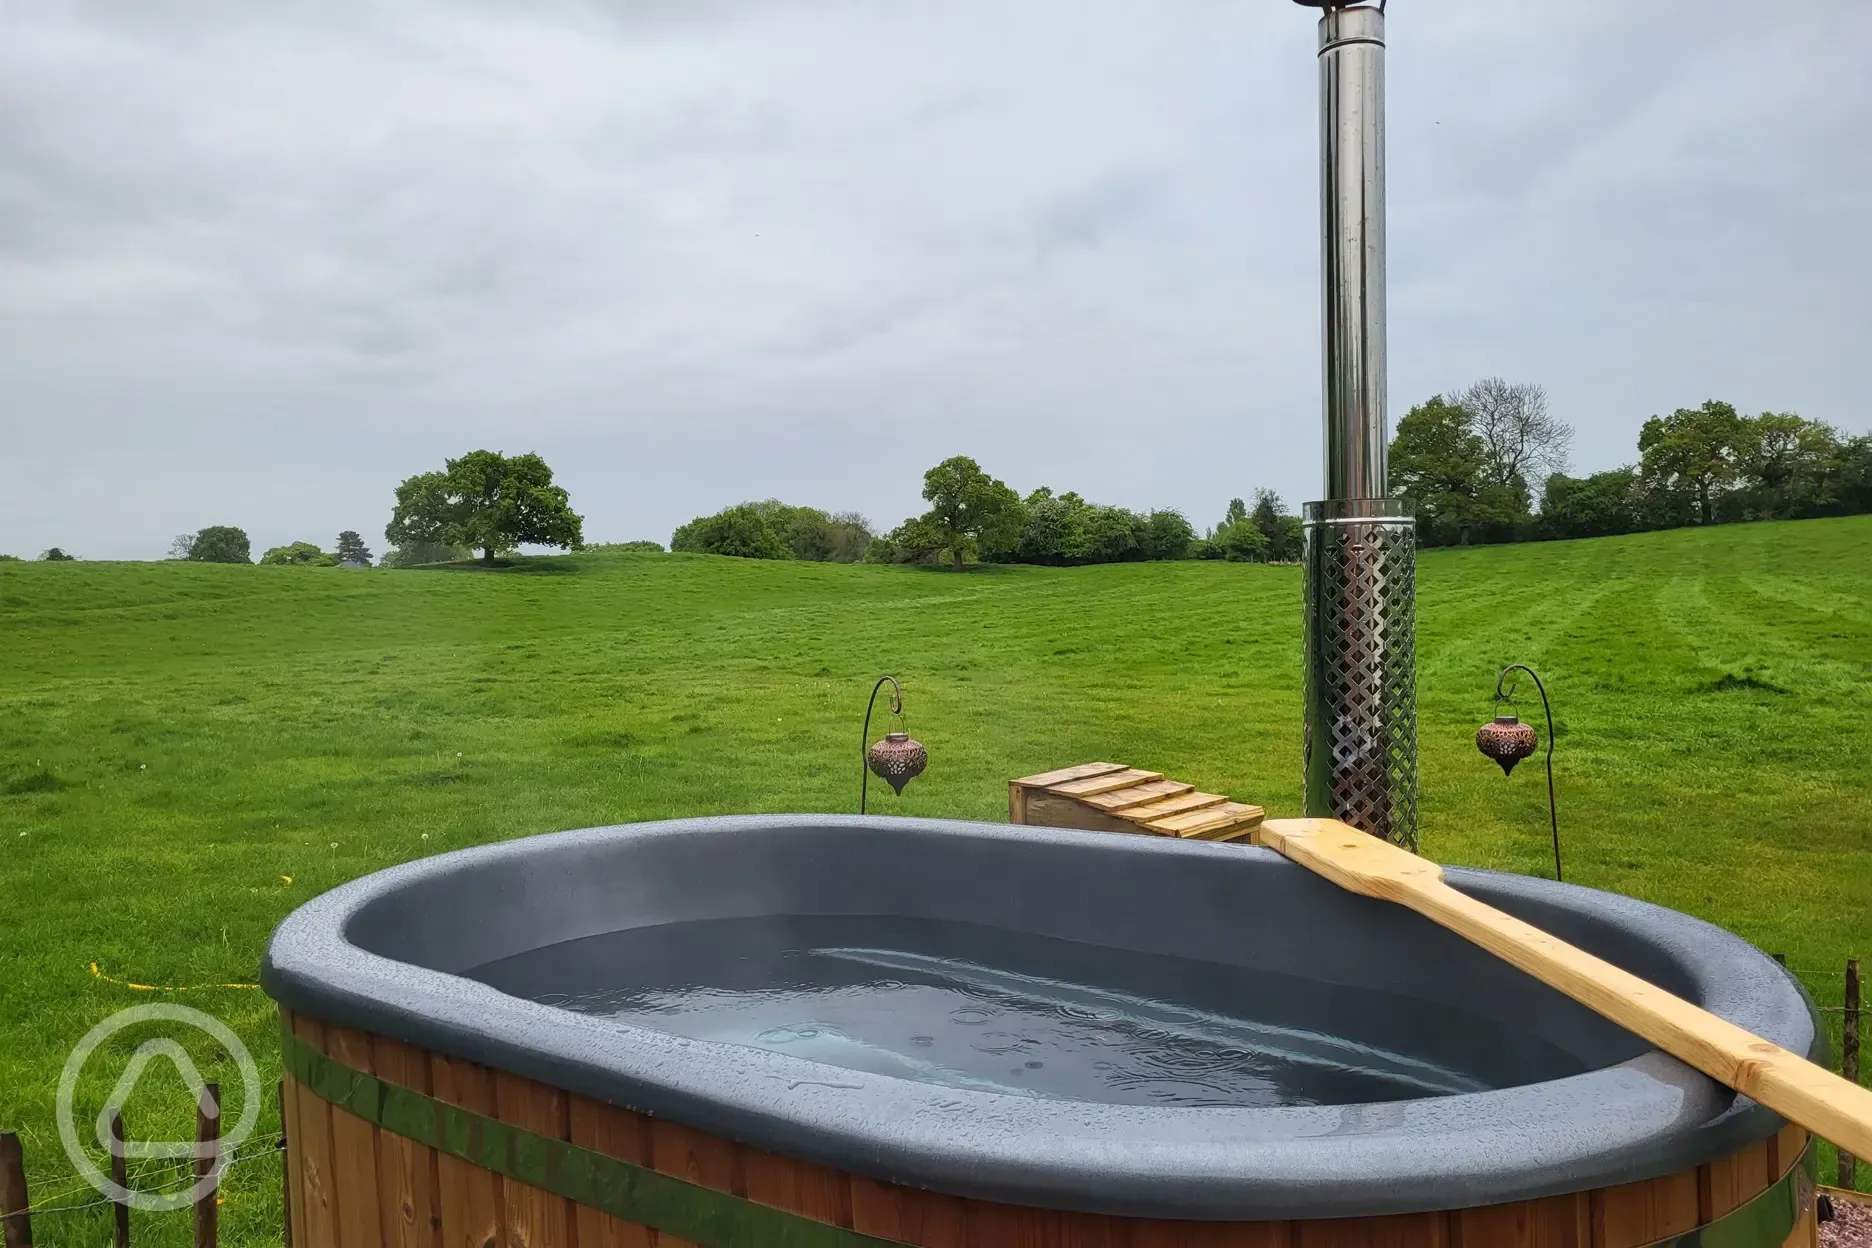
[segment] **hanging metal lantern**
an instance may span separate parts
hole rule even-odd
[[[1493,722],[1481,726],[1477,731],[1475,740],[1478,750],[1501,766],[1505,775],[1510,773],[1518,762],[1531,756],[1537,748],[1537,735],[1535,727],[1522,723],[1514,714],[1498,715]]]
[[[889,712],[899,720],[899,730],[890,732],[881,740],[864,748],[861,771],[860,814],[866,813],[868,806],[868,779],[874,774],[889,783],[897,795],[901,796],[904,787],[926,769],[928,761],[927,748],[910,736],[903,726],[902,688],[894,677],[885,675],[874,685],[866,711],[860,747],[868,740],[872,712],[879,692],[888,684],[892,691],[888,706]]]
[[[868,765],[871,773],[886,781],[899,796],[907,784],[925,770],[928,760],[926,748],[905,732],[890,732],[870,747],[868,753]]]

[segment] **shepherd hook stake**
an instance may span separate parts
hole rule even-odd
[[[1557,827],[1557,811],[1552,764],[1555,732],[1549,699],[1540,677],[1528,665],[1516,663],[1503,668],[1498,677],[1495,698],[1497,705],[1513,702],[1513,686],[1506,683],[1511,672],[1525,672],[1535,683],[1543,704],[1547,726],[1547,735],[1545,760],[1553,847],[1557,882],[1563,882],[1560,844]],[[1512,766],[1511,760],[1503,763],[1505,775]]]

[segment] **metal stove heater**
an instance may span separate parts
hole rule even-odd
[[[1303,507],[1305,806],[1309,816],[1334,817],[1413,850],[1417,847],[1417,762],[1414,632],[1415,525],[1408,502],[1387,497],[1384,102],[1384,11],[1378,6],[1297,0],[1324,11],[1318,25],[1322,179],[1323,370],[1325,498]]]

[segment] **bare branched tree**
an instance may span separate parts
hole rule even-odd
[[[188,560],[191,556],[196,535],[192,533],[185,533],[177,536],[172,543],[169,551],[165,558],[169,560]]]
[[[1518,478],[1536,495],[1552,472],[1565,471],[1574,429],[1550,414],[1544,389],[1538,384],[1509,382],[1496,376],[1482,379],[1455,396],[1456,403],[1469,414],[1475,434],[1482,439],[1486,462],[1485,471],[1491,484],[1511,487]]]

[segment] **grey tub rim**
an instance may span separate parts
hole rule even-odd
[[[771,815],[691,819],[586,829],[511,840],[423,859],[355,880],[300,906],[273,933],[262,965],[261,984],[284,1008],[676,1121],[721,1137],[872,1178],[977,1199],[1118,1216],[1259,1221],[1400,1214],[1515,1202],[1628,1183],[1692,1169],[1773,1135],[1784,1120],[1658,1051],[1573,1077],[1479,1093],[1373,1105],[1223,1109],[1176,1109],[1048,1100],[947,1088],[838,1068],[742,1046],[683,1038],[525,1001],[459,975],[381,956],[348,937],[358,919],[413,888],[471,872],[512,870],[593,849],[627,853],[638,838],[864,831],[992,852],[1000,842],[1084,855],[1181,855],[1296,875],[1285,887],[1310,888],[1308,873],[1263,849],[997,824],[823,815]],[[1450,869],[1451,884],[1511,910],[1520,901],[1586,913],[1665,947],[1701,990],[1706,1008],[1794,1051],[1820,1056],[1825,1044],[1808,1000],[1790,975],[1741,939],[1687,915],[1595,890],[1490,872]]]

